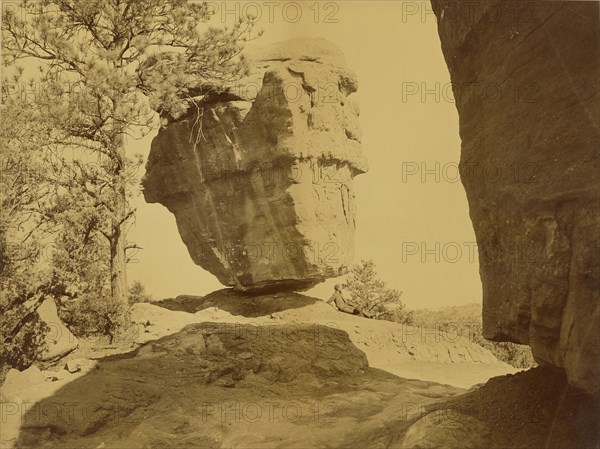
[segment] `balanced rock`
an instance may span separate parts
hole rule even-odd
[[[433,0],[442,49],[450,73],[459,116],[462,150],[460,170],[479,247],[480,271],[483,287],[483,332],[488,339],[529,344],[538,363],[564,368],[571,383],[591,392],[598,391],[600,384],[600,185],[597,178],[600,171],[600,88],[599,5],[595,2],[536,2],[525,5],[511,2],[460,2]]]
[[[355,212],[354,176],[367,171],[367,164],[362,154],[358,109],[351,96],[357,89],[356,77],[346,66],[342,53],[333,45],[322,39],[297,39],[248,51],[250,75],[220,95],[205,95],[186,115],[162,127],[152,143],[143,183],[146,202],[164,204],[175,216],[179,232],[194,262],[215,275],[221,283],[241,291],[264,288],[295,289],[307,288],[327,278],[344,274],[353,259]]]

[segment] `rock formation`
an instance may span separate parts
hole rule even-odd
[[[40,356],[40,360],[45,361],[54,361],[63,357],[77,348],[79,344],[78,340],[64,324],[59,317],[56,304],[52,298],[47,297],[37,309],[37,313],[40,318],[48,327],[48,331],[45,336],[45,348]]]
[[[600,252],[599,113],[599,91],[600,69],[598,4],[594,2],[449,2],[433,0],[443,52],[450,73],[459,116],[462,144],[461,175],[468,197],[471,217],[478,242],[484,306],[484,336],[492,340],[529,344],[537,361],[541,364],[564,368],[570,382],[591,392],[598,391],[600,375]]]
[[[343,274],[352,261],[355,223],[355,198],[352,184],[354,176],[367,171],[367,164],[361,153],[358,109],[351,96],[357,89],[357,79],[346,66],[341,51],[323,39],[296,39],[247,53],[251,69],[250,75],[223,94],[206,96],[185,116],[163,127],[153,141],[143,183],[146,202],[160,202],[174,213],[180,234],[194,262],[212,273],[224,284],[242,291],[268,287],[301,289],[309,287],[327,278]]]

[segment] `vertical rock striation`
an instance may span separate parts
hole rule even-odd
[[[352,261],[355,223],[355,199],[352,177],[367,171],[367,165],[361,151],[361,139],[357,107],[351,95],[357,90],[357,79],[346,66],[343,56],[337,48],[323,39],[296,39],[249,52],[251,75],[222,94],[205,96],[186,116],[163,127],[153,141],[143,182],[145,201],[161,203],[174,213],[180,234],[194,262],[217,276],[220,282],[241,291],[265,288],[292,289],[307,288],[327,278],[343,274]]]
[[[492,340],[529,344],[538,363],[564,368],[571,383],[592,392],[598,391],[600,375],[600,242],[599,91],[600,69],[598,2],[451,2],[432,0],[444,56],[450,73],[459,116],[462,143],[461,174],[479,247],[480,267],[484,298],[484,336]]]

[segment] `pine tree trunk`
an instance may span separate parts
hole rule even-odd
[[[128,291],[127,286],[126,263],[125,247],[126,243],[126,237],[123,233],[123,226],[115,226],[113,233],[113,239],[111,243],[110,254],[111,297],[114,303],[123,306],[124,312],[128,307]]]
[[[114,213],[112,234],[110,242],[110,270],[112,309],[116,312],[114,318],[113,325],[116,332],[123,329],[127,326],[128,310],[129,312],[127,279],[126,266],[126,243],[127,205],[126,186],[117,181],[115,187],[117,192],[114,208]],[[120,176],[125,164],[125,150],[124,141],[121,133],[117,139],[117,147],[113,177],[117,180]]]

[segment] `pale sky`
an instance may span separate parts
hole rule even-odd
[[[259,26],[265,33],[255,44],[262,45],[295,37],[324,37],[338,46],[345,55],[349,66],[358,74],[363,148],[369,162],[371,171],[354,179],[357,201],[356,260],[373,259],[378,267],[380,277],[393,287],[404,292],[402,298],[410,308],[431,307],[481,302],[481,291],[474,237],[464,190],[457,178],[456,168],[460,155],[458,117],[449,86],[449,75],[442,56],[435,20],[428,2],[371,1],[319,2],[319,18],[315,17],[316,6],[314,2],[298,2],[299,10],[288,2],[277,2],[270,13],[268,3],[256,2],[245,10],[260,12]],[[128,237],[145,249],[137,254],[138,262],[129,266],[129,283],[139,279],[157,299],[185,294],[204,295],[222,287],[215,277],[192,262],[178,234],[174,216],[159,204],[146,204],[141,196],[136,200],[137,220]],[[319,285],[307,293],[322,298],[328,298],[339,278]],[[147,156],[154,133],[141,141],[131,143],[132,150]],[[238,7],[241,13],[244,4],[226,2],[230,13],[226,18],[231,21]],[[423,181],[421,176],[423,168],[430,170]],[[292,23],[299,11],[303,14],[296,23]],[[425,88],[430,92],[422,99],[421,94]],[[216,2],[215,6],[222,9],[224,2]]]

